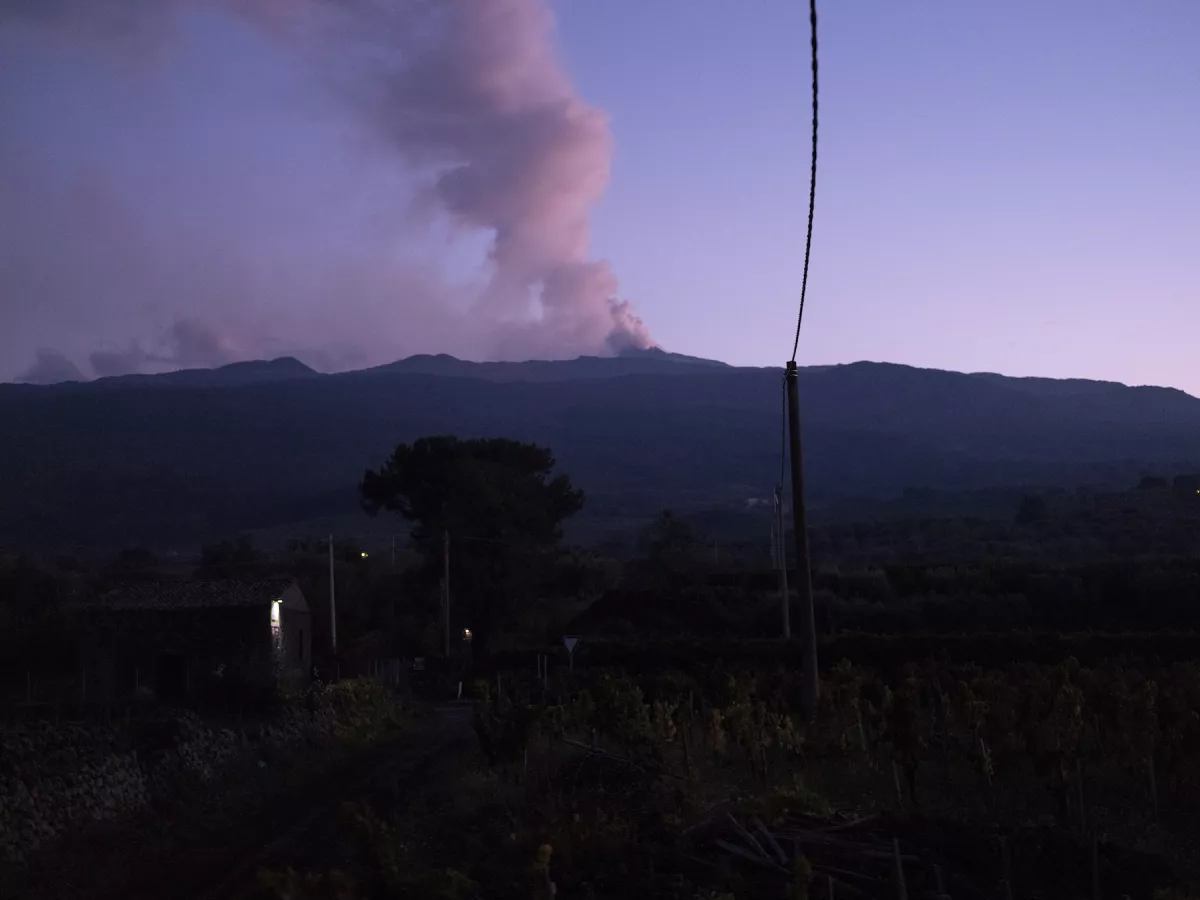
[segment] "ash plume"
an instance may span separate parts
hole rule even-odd
[[[56,350],[39,347],[33,364],[16,378],[18,383],[45,385],[87,380],[83,373],[72,361]]]
[[[100,349],[89,354],[89,364],[98,377],[112,376],[139,373],[154,368],[170,369],[181,368],[215,368],[240,360],[245,355],[232,336],[222,334],[208,323],[196,318],[177,320],[161,340],[161,349],[145,350],[139,341],[132,341],[125,349]]]
[[[590,258],[589,214],[609,183],[613,141],[605,115],[580,97],[554,54],[553,17],[543,0],[94,0],[0,0],[0,23],[102,46],[145,49],[161,60],[187,41],[188,17],[199,13],[233,18],[318,78],[324,90],[351,118],[368,153],[402,171],[411,186],[404,217],[447,227],[452,235],[487,234],[486,279],[471,289],[446,285],[421,268],[395,262],[394,244],[405,242],[404,229],[371,236],[372,257],[361,251],[293,284],[263,287],[264,277],[238,247],[207,247],[202,279],[223,278],[217,289],[177,286],[184,299],[171,303],[161,298],[177,288],[172,276],[194,286],[198,277],[156,257],[152,277],[134,278],[125,266],[112,293],[131,310],[156,309],[158,337],[135,332],[132,342],[92,351],[91,364],[97,374],[140,370],[157,365],[217,364],[271,350],[336,358],[384,359],[396,356],[380,336],[389,320],[402,323],[404,348],[503,358],[558,357],[654,346],[647,329],[618,293],[618,281],[607,263]],[[157,236],[141,234],[133,247],[119,248],[126,258],[142,258]],[[338,319],[326,298],[334,298],[360,325]],[[167,331],[167,348],[143,349]],[[290,318],[306,324],[287,330]],[[214,311],[211,296],[226,304]]]

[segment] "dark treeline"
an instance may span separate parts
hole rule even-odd
[[[817,527],[812,534],[818,628],[824,636],[855,632],[887,634],[1170,629],[1200,628],[1200,504],[1193,498],[1143,485],[1138,491],[1087,498],[1063,494],[1022,501],[1007,521],[968,519],[885,521]],[[564,545],[509,552],[509,568],[521,575],[509,602],[496,609],[497,649],[555,643],[566,630],[600,640],[632,642],[772,638],[779,634],[778,573],[772,569],[768,541],[713,538],[701,521],[667,513],[620,545],[586,549]],[[282,573],[297,578],[313,611],[314,648],[329,645],[329,553],[326,540],[294,540],[269,552],[247,535],[207,545],[196,559],[165,558],[135,547],[103,560],[9,556],[0,565],[0,645],[6,668],[18,671],[54,658],[76,658],[86,651],[86,637],[71,626],[77,604],[129,579],[232,578]],[[404,541],[393,548],[338,538],[334,543],[339,650],[373,656],[436,656],[442,648],[440,540]],[[451,552],[452,636],[477,626],[478,613],[455,576],[493,544],[456,540]]]

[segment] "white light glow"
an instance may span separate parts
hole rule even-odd
[[[271,605],[270,620],[272,629],[275,630],[280,628],[281,624],[281,600],[274,600]]]

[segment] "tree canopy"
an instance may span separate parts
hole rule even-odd
[[[670,510],[665,510],[642,532],[641,541],[648,570],[652,578],[671,580],[686,576],[695,568],[701,541],[699,534],[693,526]]]
[[[411,535],[419,544],[438,537],[444,529],[453,536],[525,544],[553,544],[562,537],[562,522],[583,508],[584,496],[565,475],[551,476],[556,462],[550,449],[506,439],[481,439],[461,440],[452,436],[433,436],[397,446],[392,455],[378,471],[367,470],[359,487],[363,509],[373,516],[383,510],[396,512],[415,524]]]
[[[472,629],[475,653],[486,656],[493,631],[516,622],[537,598],[553,562],[542,550],[554,547],[561,540],[563,522],[583,507],[584,496],[565,475],[554,475],[555,459],[550,449],[505,439],[460,439],[450,436],[434,436],[399,445],[379,470],[366,472],[359,487],[363,509],[373,516],[384,510],[397,513],[414,524],[411,537],[425,553],[430,576],[440,568],[443,530],[455,548],[451,553],[452,615],[458,620],[451,633],[464,626]]]

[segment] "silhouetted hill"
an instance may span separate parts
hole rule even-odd
[[[185,369],[155,374],[132,374],[104,377],[91,380],[82,377],[72,380],[65,380],[42,384],[31,382],[20,384],[0,384],[0,392],[7,391],[11,393],[15,388],[54,388],[60,390],[80,390],[89,391],[131,388],[234,387],[312,377],[320,374],[295,358],[283,357],[268,361],[250,361],[238,362],[211,369]]]
[[[474,362],[461,360],[448,355],[418,355],[367,370],[374,373],[425,375],[477,378],[493,381],[559,381],[598,378],[610,378],[636,374],[656,374],[671,375],[690,374],[700,367],[731,369],[726,363],[670,353],[655,348],[647,350],[626,350],[616,357],[581,357],[571,360],[508,362]]]
[[[250,361],[233,363],[213,369],[186,369],[154,375],[134,374],[101,378],[87,384],[92,387],[108,389],[130,387],[162,388],[167,387],[235,387],[253,384],[269,383],[316,376],[320,374],[293,357],[284,357],[269,361]]]
[[[419,357],[363,372],[320,375],[290,360],[171,375],[46,387],[0,385],[0,542],[171,543],[355,511],[355,486],[365,468],[380,464],[396,442],[434,433],[504,436],[537,441],[554,448],[563,469],[589,493],[585,519],[591,533],[629,527],[662,508],[744,510],[753,498],[767,498],[781,471],[781,372],[674,360],[666,353],[552,362],[472,364],[445,357]],[[1018,485],[1081,485],[1128,487],[1146,472],[1169,474],[1200,462],[1200,401],[1178,391],[1088,382],[1080,389],[1062,389],[1060,383],[954,373],[885,364],[859,363],[800,370],[809,492],[814,507],[860,498],[896,496],[907,486],[961,491]],[[628,365],[659,367],[630,373]]]

